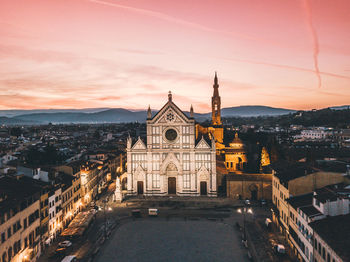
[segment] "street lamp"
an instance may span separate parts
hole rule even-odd
[[[249,208],[245,206],[245,207],[237,209],[237,212],[243,214],[243,241],[246,241],[246,213],[253,214],[253,212],[252,208]]]
[[[102,201],[104,205],[104,226],[105,238],[107,238],[107,226],[106,211],[106,205],[108,201],[109,200],[103,199]]]

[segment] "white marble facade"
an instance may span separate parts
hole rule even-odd
[[[129,195],[166,196],[170,195],[187,196],[194,196],[205,195],[213,197],[217,197],[216,168],[215,141],[209,141],[203,138],[203,137],[196,142],[195,131],[195,121],[193,117],[193,109],[191,109],[190,117],[186,116],[173,102],[171,93],[169,91],[168,101],[159,112],[152,117],[149,108],[147,119],[147,145],[139,138],[134,144],[130,137],[127,142],[127,191]]]

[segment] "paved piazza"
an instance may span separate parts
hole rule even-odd
[[[98,262],[105,262],[116,261],[120,262],[129,261],[198,261],[248,261],[247,252],[241,245],[238,231],[230,226],[223,223],[217,222],[196,220],[180,221],[167,221],[154,218],[156,219],[138,220],[124,224],[117,230],[116,230],[100,253],[97,259]]]

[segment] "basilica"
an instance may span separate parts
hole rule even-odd
[[[221,117],[221,98],[219,94],[219,86],[216,72],[213,87],[211,123],[205,126],[195,122],[193,109],[192,105],[188,115],[178,108],[174,102],[170,91],[168,95],[168,102],[153,116],[150,107],[148,108],[146,126],[146,142],[140,138],[133,140],[129,137],[127,141],[127,171],[125,175],[127,194],[129,196],[141,195],[146,196],[208,196],[215,197],[219,194],[238,199],[245,198],[256,199],[260,198],[269,199],[271,192],[271,175],[244,173],[248,162],[246,146],[236,133],[233,140],[224,142],[224,127]],[[268,165],[269,161],[265,161],[262,166]],[[267,152],[265,148],[265,157]]]
[[[216,154],[215,139],[204,134],[196,137],[196,129],[192,105],[189,116],[184,113],[173,101],[171,92],[169,92],[166,104],[153,116],[150,108],[148,108],[146,125],[147,141],[143,141],[140,137],[135,142],[129,137],[127,141],[127,195],[166,196],[170,195],[185,196],[197,196],[204,195],[213,197],[217,197],[216,166]]]

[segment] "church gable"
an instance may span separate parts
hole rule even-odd
[[[204,139],[203,136],[202,138],[198,143],[196,146],[196,149],[209,149],[211,148],[208,144]]]
[[[146,149],[146,147],[144,143],[143,142],[140,137],[139,137],[137,141],[132,148],[132,149],[137,150],[141,150]]]
[[[169,103],[168,106],[160,110],[155,116],[152,120],[153,123],[187,123],[190,121],[189,120],[185,114],[179,109],[176,106],[175,108],[173,103]]]
[[[154,124],[157,123],[188,123],[191,121],[172,101],[172,96],[170,92],[169,95],[169,99],[167,103],[162,107],[150,121],[150,123]]]

